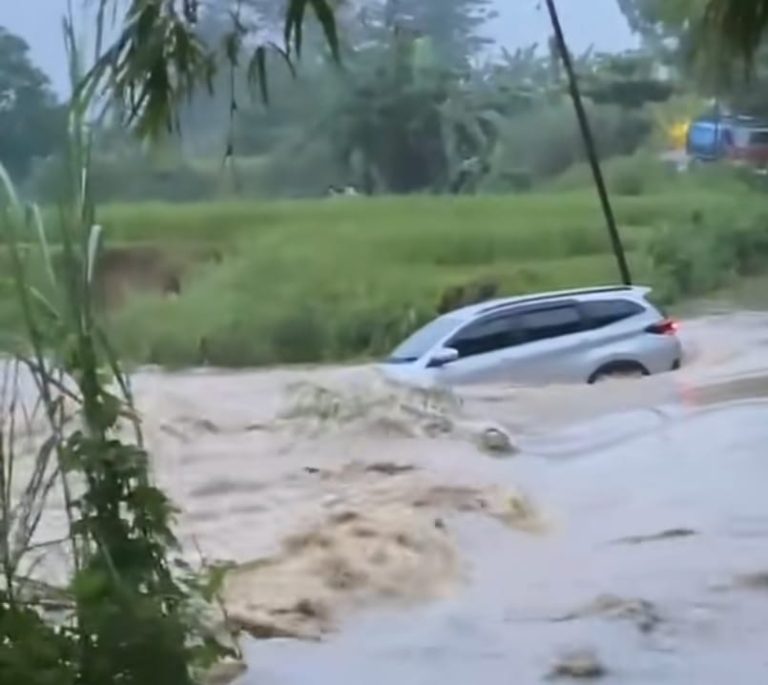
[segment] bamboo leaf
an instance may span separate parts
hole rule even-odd
[[[19,207],[19,200],[13,183],[7,171],[2,163],[0,163],[0,187],[3,191],[6,199],[10,208],[17,211]]]
[[[303,26],[306,7],[308,0],[290,0],[289,4],[287,8],[284,29],[284,43],[288,49],[293,46],[298,57],[301,53],[303,37]]]
[[[41,305],[46,314],[51,317],[52,320],[59,321],[60,317],[59,313],[47,297],[46,298],[36,287],[30,287],[29,292],[32,300],[36,301],[40,305]]]
[[[333,11],[327,0],[310,0],[314,12],[324,32],[325,36],[334,58],[338,59],[339,53],[339,41],[335,19]]]
[[[265,103],[269,103],[269,96],[266,65],[266,46],[260,46],[255,50],[252,58],[250,61],[248,69],[248,79],[250,83],[258,82],[260,89],[262,99]]]
[[[288,68],[293,78],[296,78],[297,75],[295,66],[289,52],[274,42],[271,42],[267,45],[282,58],[285,64]]]
[[[239,62],[239,58],[241,43],[241,36],[238,30],[234,28],[234,30],[226,34],[223,40],[226,58],[230,65],[237,66]]]
[[[92,286],[97,261],[102,239],[103,230],[100,225],[93,225],[89,232],[86,260],[86,281],[89,286]]]
[[[749,64],[753,61],[755,53],[768,29],[768,0],[708,0],[704,14],[703,27],[709,30],[710,36],[723,41],[726,47],[730,49],[733,53],[742,56]],[[712,48],[707,45],[706,36],[701,42],[703,48]]]
[[[56,279],[50,248],[47,237],[39,206],[35,204],[28,205],[28,217],[32,224],[35,230],[43,257],[45,273],[52,288],[56,288]]]

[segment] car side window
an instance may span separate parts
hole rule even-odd
[[[520,315],[521,319],[522,334],[525,342],[532,342],[569,335],[584,330],[583,322],[579,311],[575,305],[562,305],[564,306],[553,307],[525,312]]]
[[[519,317],[511,315],[506,315],[471,323],[452,338],[446,345],[459,351],[460,358],[475,356],[510,347],[520,342],[519,327]]]
[[[589,329],[598,329],[624,320],[641,313],[645,310],[638,303],[627,300],[615,299],[617,300],[600,300],[581,303],[581,309]]]

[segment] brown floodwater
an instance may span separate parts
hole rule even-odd
[[[393,388],[368,368],[279,369],[251,372],[200,371],[173,373],[145,370],[134,377],[157,475],[181,508],[180,535],[190,555],[240,564],[224,590],[231,618],[258,638],[243,640],[249,668],[239,685],[384,684],[542,683],[552,674],[576,673],[571,652],[584,653],[581,667],[610,683],[759,683],[768,677],[768,449],[768,315],[748,312],[690,320],[682,325],[687,360],[681,372],[639,380],[620,380],[589,387],[478,387],[440,395]],[[54,506],[46,519],[51,536],[63,519]]]

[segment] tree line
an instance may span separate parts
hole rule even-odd
[[[174,92],[156,106],[148,95],[134,103],[134,90],[105,57],[100,75],[109,74],[111,105],[99,126],[94,162],[99,168],[94,193],[101,199],[187,199],[235,194],[242,196],[318,196],[332,186],[354,186],[362,193],[464,193],[525,190],[558,174],[585,157],[557,56],[547,44],[507,51],[487,38],[495,15],[490,0],[382,0],[361,5],[338,3],[334,17],[336,42],[329,50],[327,28],[308,13],[301,36],[301,55],[279,46],[285,33],[282,12],[269,0],[243,0],[235,5],[227,0],[217,0],[198,10],[189,39],[176,38],[194,73],[206,78],[174,105]],[[604,156],[630,154],[647,139],[654,125],[647,104],[667,100],[676,87],[654,74],[654,54],[644,49],[620,55],[582,54],[576,59]],[[27,176],[29,190],[46,201],[60,193],[55,139],[43,150],[28,145],[23,165],[14,170]],[[136,133],[163,141],[149,150],[137,142]],[[166,80],[181,83],[167,64]],[[38,89],[50,101],[44,81]],[[18,140],[35,139],[31,132]]]
[[[495,15],[491,0],[381,0],[365,3],[290,0],[287,21],[281,5],[265,0],[218,0],[202,5],[164,1],[137,4],[133,24],[126,26],[90,75],[90,85],[108,95],[110,105],[100,123],[94,162],[99,168],[96,198],[111,200],[214,198],[229,195],[260,197],[321,195],[328,187],[352,185],[366,193],[458,193],[522,191],[555,176],[585,158],[558,62],[549,45],[535,45],[508,52],[487,38]],[[760,23],[747,21],[750,3],[729,4],[710,0],[616,0],[634,31],[641,37],[641,48],[613,56],[589,52],[575,57],[603,157],[630,154],[647,142],[658,120],[658,104],[688,96],[713,99],[746,114],[768,115],[768,51],[748,31],[743,42],[732,39],[739,26],[750,31]],[[56,101],[46,77],[32,64],[25,41],[4,30],[0,31],[0,157],[16,178],[26,178],[30,192],[48,202],[59,194],[60,149],[65,132],[65,107]],[[148,77],[130,67],[143,44]],[[140,137],[163,141],[148,152]],[[753,69],[746,72],[742,58],[749,55]],[[167,11],[177,4],[185,11]]]

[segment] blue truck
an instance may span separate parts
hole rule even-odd
[[[727,161],[733,163],[761,169],[768,167],[768,122],[754,117],[709,115],[694,120],[689,127],[686,146],[688,156],[693,160],[701,162]]]

